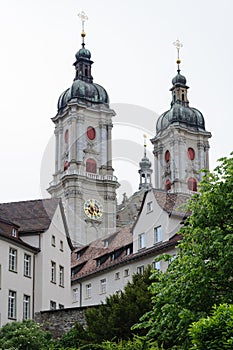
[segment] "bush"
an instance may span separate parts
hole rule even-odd
[[[15,321],[7,324],[3,326],[0,330],[0,350],[6,349],[19,350],[37,350],[48,349],[50,344],[51,336],[50,332],[45,332],[40,329],[40,326],[30,319],[26,321],[20,322]]]
[[[189,333],[191,337],[193,346],[192,346],[191,350],[216,350],[233,349],[233,305],[223,304],[218,307],[214,306],[213,309],[212,315],[206,318],[202,318],[198,321],[192,324],[189,330]]]

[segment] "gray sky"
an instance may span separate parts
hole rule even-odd
[[[92,52],[94,81],[104,86],[108,92],[112,103],[137,105],[155,113],[160,114],[170,107],[171,97],[170,93],[171,81],[176,73],[176,50],[172,44],[178,37],[183,43],[181,54],[181,73],[186,76],[189,93],[190,106],[196,107],[204,114],[207,130],[212,132],[210,155],[211,168],[215,167],[217,158],[228,156],[232,149],[232,131],[233,121],[231,96],[233,76],[232,64],[233,60],[233,23],[232,19],[233,0],[216,1],[212,0],[146,0],[142,1],[134,0],[115,1],[111,0],[20,0],[0,0],[0,20],[1,46],[0,67],[1,121],[0,156],[2,173],[0,184],[1,202],[41,198],[41,185],[40,174],[43,155],[54,130],[53,124],[50,119],[56,114],[56,106],[59,95],[67,88],[71,86],[74,75],[74,57],[81,44],[81,24],[76,14],[83,9],[88,15],[89,19],[86,25],[86,47]],[[138,177],[135,173],[136,183],[131,190],[137,190]],[[136,134],[135,143],[143,143]],[[143,156],[139,153],[138,160]]]

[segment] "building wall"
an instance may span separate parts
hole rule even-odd
[[[61,337],[65,333],[72,329],[76,322],[80,323],[81,325],[85,325],[85,312],[86,308],[74,308],[70,309],[68,308],[61,310],[53,310],[41,312],[36,313],[35,318],[36,322],[41,324],[42,328],[46,331],[51,332],[53,340]]]
[[[67,239],[64,225],[60,209],[60,207],[58,206],[53,217],[52,221],[48,230],[41,235],[41,250],[36,259],[36,263],[35,274],[36,278],[35,283],[35,311],[48,310],[50,309],[50,301],[55,302],[58,309],[59,305],[66,307],[69,305],[70,288],[70,255],[71,251]],[[59,285],[59,266],[64,267],[64,286]],[[54,262],[56,265],[55,278],[54,282],[51,282],[51,262]]]
[[[34,297],[33,288],[33,259],[34,253],[30,250],[13,241],[2,238],[0,244],[0,326],[15,320],[22,321],[23,317],[23,301],[24,295],[30,296],[30,317],[32,317],[33,309],[33,301]],[[16,292],[16,314],[14,318],[8,318],[8,309],[9,291],[13,291]],[[17,251],[17,267],[15,272],[9,270],[9,250],[11,247]],[[24,254],[31,255],[31,277],[25,277],[24,275]]]
[[[160,255],[160,253],[154,254],[146,255],[136,259],[116,265],[95,274],[90,275],[86,277],[76,281],[71,284],[71,300],[72,302],[70,306],[86,306],[97,305],[105,301],[106,297],[124,289],[128,282],[132,281],[133,274],[138,273],[143,273],[144,269],[149,265],[151,265],[155,268],[165,271],[167,267],[167,262],[161,261],[156,267],[153,263],[156,256]],[[165,251],[173,257],[176,253],[175,248],[171,248]],[[104,280],[106,281],[106,288],[104,292],[102,289],[102,282],[100,282]],[[90,294],[87,293],[88,285],[91,285],[91,289]]]
[[[155,238],[154,229],[161,226],[162,230],[162,241],[167,241],[180,229],[181,225],[180,223],[181,219],[178,217],[171,216],[160,207],[157,202],[154,195],[153,189],[146,194],[146,198],[141,212],[137,222],[136,223],[133,230],[133,253],[136,253],[142,249],[153,247],[156,243]],[[139,237],[138,236],[144,234],[144,243],[143,247],[140,246]],[[151,210],[149,210],[149,206],[151,206]]]

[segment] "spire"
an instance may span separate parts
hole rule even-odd
[[[146,151],[147,144],[146,141],[147,137],[144,133],[143,138],[144,136],[144,156],[139,164],[140,168],[139,170],[140,178],[139,190],[142,189],[147,189],[145,190],[152,188],[151,177],[152,171],[151,167],[151,163],[149,159],[147,158]]]
[[[87,49],[85,47],[85,40],[86,34],[84,29],[85,23],[88,19],[88,18],[84,11],[82,11],[82,12],[78,14],[78,16],[81,20],[82,24],[82,30],[81,34],[82,40],[82,48],[76,53],[75,58],[76,56],[76,61],[74,65],[76,69],[76,75],[75,80],[79,79],[88,83],[92,83],[93,82],[93,78],[91,74],[91,66],[93,62],[90,58],[91,58],[91,52]]]
[[[177,74],[172,80],[173,87],[170,89],[172,92],[172,99],[171,106],[172,106],[176,103],[180,104],[184,106],[188,106],[189,102],[187,96],[187,91],[188,87],[186,84],[186,78],[182,75],[180,73],[180,65],[181,61],[180,56],[180,50],[183,46],[183,44],[178,39],[172,44],[176,47],[177,51],[177,61],[176,59],[177,67]]]

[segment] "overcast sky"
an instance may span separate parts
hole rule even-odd
[[[233,115],[232,111],[233,51],[233,23],[232,19],[233,1],[195,0],[126,0],[122,1],[104,0],[0,0],[0,13],[1,52],[0,61],[0,114],[1,122],[0,155],[1,165],[0,198],[1,202],[41,198],[41,187],[46,187],[41,181],[41,173],[45,151],[53,135],[54,127],[51,118],[56,114],[58,97],[66,89],[71,86],[74,75],[74,57],[81,44],[81,24],[77,14],[83,9],[88,15],[89,19],[86,25],[86,47],[92,52],[94,81],[104,86],[117,110],[123,110],[132,114],[137,109],[134,131],[127,129],[127,134],[121,133],[121,138],[129,138],[131,143],[135,142],[135,152],[133,159],[135,174],[131,174],[132,184],[130,191],[136,191],[138,183],[137,164],[143,156],[136,146],[143,143],[144,122],[146,118],[151,118],[152,126],[148,132],[148,136],[155,134],[156,116],[169,109],[171,100],[171,80],[176,74],[176,50],[172,44],[178,37],[184,45],[181,51],[181,73],[186,76],[190,106],[198,108],[204,115],[206,123],[206,129],[212,133],[210,153],[210,166],[214,167],[218,158],[229,155],[232,150]],[[117,158],[114,167],[124,186],[129,183],[131,179],[124,179],[124,167]],[[122,116],[115,118],[117,124],[123,124]],[[52,181],[52,173],[47,180]],[[52,159],[49,165],[54,168]],[[130,104],[132,112],[127,109]],[[120,139],[116,132],[114,137]]]

